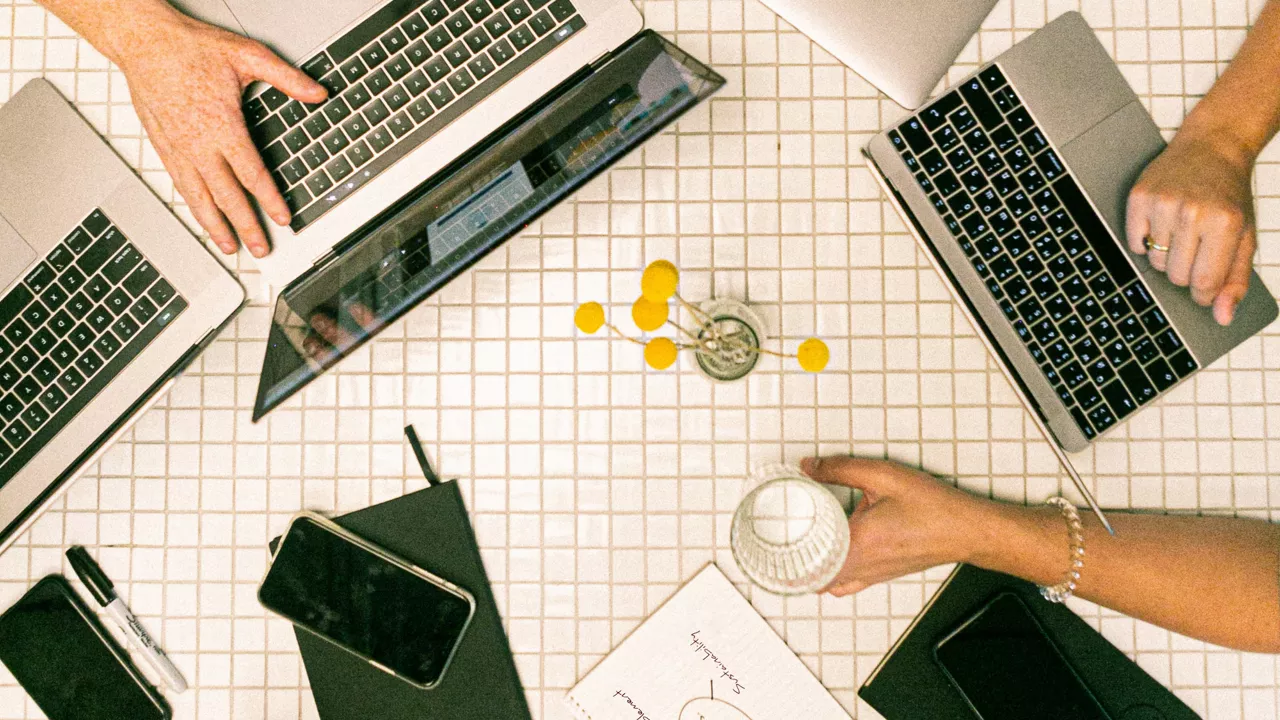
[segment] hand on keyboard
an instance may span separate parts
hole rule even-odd
[[[1251,178],[1254,160],[1225,146],[1226,137],[1215,137],[1187,128],[1176,136],[1165,151],[1149,165],[1130,194],[1127,215],[1128,246],[1136,253],[1147,254],[1153,267],[1166,273],[1172,283],[1190,288],[1193,299],[1202,306],[1213,306],[1214,318],[1222,325],[1230,324],[1237,306],[1247,292],[1257,243]],[[1167,252],[1145,244],[1149,236],[1151,244],[1170,248]]]
[[[323,87],[259,43],[186,17],[161,0],[131,1],[129,12],[112,11],[113,3],[82,3],[47,0],[47,5],[118,64],[125,73],[136,111],[167,170],[197,219],[224,253],[234,253],[238,238],[256,258],[269,253],[268,241],[245,192],[252,194],[267,214],[277,223],[287,225],[292,215],[251,139],[241,107],[243,93],[249,84],[260,79],[298,100],[314,104],[328,97]]]

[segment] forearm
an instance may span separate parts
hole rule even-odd
[[[1114,514],[1109,517],[1117,533],[1111,537],[1093,517],[1083,517],[1086,554],[1076,595],[1122,613],[1174,631],[1220,645],[1259,652],[1280,653],[1280,527],[1259,521],[1228,518]],[[1057,509],[994,504],[981,511],[987,516],[968,559],[973,564],[1047,585],[1062,582],[1070,564],[1070,543],[1064,518]]]
[[[1269,0],[1228,68],[1186,118],[1180,131],[1218,140],[1225,150],[1229,150],[1242,162],[1252,164],[1280,128],[1280,41],[1280,0]]]
[[[37,0],[46,8],[93,45],[101,53],[118,65],[122,63],[129,50],[147,46],[146,38],[165,22],[183,16],[165,0]]]

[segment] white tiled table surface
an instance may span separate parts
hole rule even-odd
[[[1051,453],[863,166],[858,149],[904,112],[753,0],[644,0],[646,22],[729,78],[723,92],[503,248],[260,425],[249,423],[268,319],[264,291],[246,255],[232,262],[256,300],[145,418],[0,560],[0,606],[6,606],[45,573],[60,571],[66,545],[88,544],[191,681],[194,689],[171,699],[180,719],[316,717],[289,625],[267,617],[253,596],[267,559],[266,543],[298,509],[353,510],[422,486],[400,430],[413,422],[444,473],[462,481],[535,717],[560,719],[562,692],[709,560],[741,581],[727,550],[728,521],[749,466],[821,452],[855,452],[919,462],[979,493],[1031,503],[1070,488]],[[1280,508],[1280,444],[1280,341],[1275,328],[1239,348],[1079,459],[1104,506],[1215,512],[1274,519]],[[1082,10],[1168,135],[1237,49],[1262,0],[1002,0],[951,72],[954,81],[1065,10]],[[614,318],[625,328],[643,264],[659,257],[677,261],[686,297],[730,296],[756,303],[788,347],[815,333],[832,346],[832,366],[817,378],[775,361],[743,384],[712,387],[692,369],[647,372],[635,346],[574,337],[572,311],[582,300],[610,301]],[[87,44],[29,0],[0,1],[0,98],[42,74],[62,89],[174,209],[191,221],[132,112],[124,78]],[[780,599],[739,586],[840,701],[861,719],[877,717],[854,692],[950,569],[942,568],[843,598]],[[1280,671],[1274,658],[1213,648],[1078,601],[1071,606],[1202,715],[1212,718],[1276,718]],[[1280,152],[1274,144],[1258,170],[1261,274],[1280,289]],[[0,669],[0,718],[38,717],[38,711]]]

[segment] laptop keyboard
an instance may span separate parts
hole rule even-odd
[[[935,101],[890,132],[889,137],[1010,322],[1086,437],[1094,438],[1199,368],[1116,239],[1112,236],[998,67],[993,65]]]
[[[244,108],[254,139],[294,215],[291,227],[297,233],[359,188],[586,25],[570,0],[392,0],[304,65],[302,69],[329,89],[330,98],[322,104],[309,105],[293,101],[273,87],[246,101]]]
[[[186,302],[99,209],[94,211],[12,289],[0,299],[0,425],[0,486],[13,477],[82,409],[187,306]]]

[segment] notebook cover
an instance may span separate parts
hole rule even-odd
[[[295,632],[321,720],[494,720],[529,720],[531,716],[465,506],[456,482],[447,482],[333,519],[341,526],[411,562],[469,591],[476,599],[476,613],[439,687],[423,691],[383,672],[321,638],[298,628]]]
[[[1198,716],[1175,695],[1149,675],[1078,616],[1063,605],[1045,602],[1034,585],[1010,576],[960,564],[878,666],[857,694],[888,720],[937,720],[941,718],[971,719],[976,718],[936,664],[932,653],[937,643],[1002,591],[1018,594],[1113,720],[1198,720]]]

